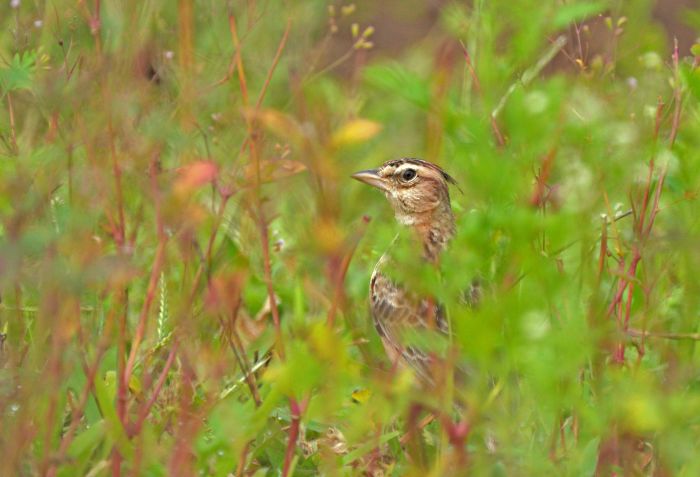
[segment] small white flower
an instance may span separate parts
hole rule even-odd
[[[21,1],[19,0],[11,0],[10,3],[11,8],[18,8],[20,5]]]
[[[168,50],[164,52],[164,57],[168,60],[170,60],[174,58],[174,52],[170,50]]]
[[[42,27],[43,25],[43,21],[39,19],[38,19],[33,22],[34,27],[38,29]]]
[[[548,333],[551,327],[549,318],[546,314],[540,311],[531,311],[524,315],[522,324],[524,333],[532,340],[538,340],[545,337]]]

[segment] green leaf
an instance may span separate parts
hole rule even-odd
[[[83,457],[90,453],[92,453],[104,438],[106,434],[106,424],[104,420],[99,421],[76,436],[70,446],[68,451],[68,455],[74,458]]]
[[[31,89],[33,82],[36,66],[37,52],[31,51],[21,55],[15,54],[7,68],[0,69],[0,88],[5,92],[24,89]]]
[[[552,25],[557,29],[565,27],[571,23],[576,21],[580,21],[602,12],[607,6],[607,2],[597,1],[599,2],[583,2],[567,4],[558,8],[552,21]]]
[[[693,68],[689,65],[684,64],[680,69],[681,76],[684,82],[687,86],[690,91],[695,98],[700,98],[700,68]]]
[[[599,436],[590,440],[583,449],[581,463],[578,474],[581,477],[590,477],[594,475],[597,466],[598,458],[598,451],[600,440]]]
[[[364,78],[366,82],[375,87],[403,98],[420,107],[427,109],[430,105],[430,92],[427,83],[422,79],[399,64],[371,66],[365,69],[364,74]]]
[[[323,368],[322,364],[313,353],[309,346],[298,342],[293,342],[287,352],[287,358],[285,362],[273,363],[266,371],[262,378],[267,382],[274,383],[276,389],[278,389],[284,394],[288,396],[298,396],[312,389],[320,382],[323,372]]]
[[[108,433],[114,440],[120,452],[127,458],[132,458],[133,454],[133,449],[123,426],[116,412],[114,404],[116,393],[116,373],[113,371],[106,372],[105,379],[95,379],[94,384],[95,393],[99,407],[107,424]]]

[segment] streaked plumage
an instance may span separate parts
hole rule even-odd
[[[441,252],[445,249],[455,232],[455,224],[450,202],[448,184],[456,184],[455,180],[438,166],[423,160],[406,158],[390,161],[375,169],[358,172],[351,177],[382,190],[393,207],[398,222],[411,228],[417,245],[422,247],[421,260],[428,266],[437,266]],[[404,336],[411,330],[436,330],[448,334],[449,325],[442,307],[429,297],[421,297],[391,280],[386,273],[393,263],[390,252],[382,257],[375,267],[370,282],[370,308],[374,323],[390,359],[395,363],[407,363],[424,382],[432,382],[431,371],[433,359],[429,354],[405,343]]]

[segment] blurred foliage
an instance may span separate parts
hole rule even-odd
[[[699,363],[700,229],[697,195],[700,184],[700,44],[678,51],[651,15],[651,2],[500,0],[444,3],[437,9],[421,2],[134,1],[12,1],[0,5],[0,416],[0,475],[213,475],[699,475],[700,395]],[[408,371],[391,369],[367,312],[367,287],[372,268],[399,229],[381,195],[348,179],[351,173],[406,155],[437,162],[457,178],[464,192],[452,191],[459,229],[437,277],[418,265],[405,277],[446,303],[454,333],[450,344],[419,337],[472,369],[469,380],[425,392]],[[445,414],[414,435],[424,459],[417,459],[405,439],[418,403]],[[464,307],[461,293],[476,276],[485,290],[479,308]],[[399,20],[420,32],[404,43],[391,37]],[[698,28],[699,10],[686,10],[689,26]]]

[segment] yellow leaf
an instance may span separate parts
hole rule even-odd
[[[363,142],[368,140],[375,136],[381,129],[382,125],[374,121],[363,119],[354,119],[345,124],[333,134],[333,145],[340,146]]]
[[[363,404],[368,401],[372,394],[370,390],[365,388],[361,388],[352,392],[352,399],[356,402],[362,404]]]
[[[655,432],[664,427],[664,418],[658,402],[650,396],[639,394],[630,396],[625,399],[623,408],[625,413],[626,426],[639,432]]]
[[[142,393],[142,385],[140,380],[136,375],[132,374],[130,377],[129,382],[129,389],[132,393],[138,397],[141,397]]]

